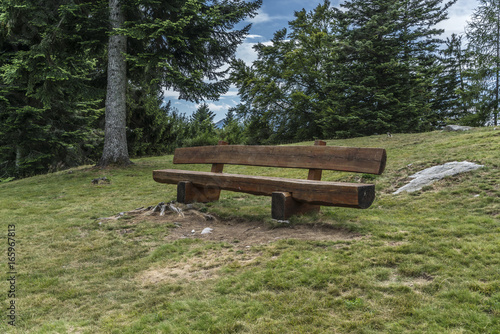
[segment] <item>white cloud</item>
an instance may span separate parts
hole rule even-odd
[[[258,13],[255,17],[249,19],[248,21],[251,23],[256,24],[268,22],[272,20],[272,18],[266,13],[261,9],[260,10],[259,8]]]
[[[252,48],[258,43],[253,43],[245,42],[247,43],[242,43],[238,48],[236,54],[236,58],[242,59],[247,65],[247,66],[251,66],[253,62],[253,61],[257,60],[257,52]],[[270,46],[274,43],[271,41],[265,41],[260,43],[266,46]]]
[[[214,112],[219,113],[223,111],[225,112],[226,111],[233,106],[226,103],[225,103],[205,102],[209,109]],[[197,103],[196,108],[198,108],[203,104],[198,104]]]
[[[221,95],[221,98],[226,98],[238,96],[238,91],[236,87],[237,86],[232,85],[231,86],[227,92],[225,94]]]
[[[442,37],[449,37],[452,33],[459,34],[464,33],[468,20],[469,22],[474,11],[479,5],[477,0],[459,0],[448,10],[449,18],[446,20],[441,22],[437,27],[446,30]]]
[[[272,16],[265,12],[261,9],[259,9],[257,15],[254,17],[247,20],[250,23],[255,24],[266,23],[272,21],[283,20],[287,20],[287,21],[291,19],[291,17],[284,16],[280,15],[274,15]]]
[[[252,63],[254,61],[257,59],[257,54],[253,48],[253,46],[257,43],[242,43],[238,48],[236,53],[236,57],[243,60],[249,67]]]
[[[164,89],[163,94],[164,92],[164,98],[169,99],[178,99],[180,95],[179,92],[173,91],[175,90],[168,89]]]
[[[250,34],[245,37],[248,39],[256,39],[263,38],[263,36],[254,34]]]

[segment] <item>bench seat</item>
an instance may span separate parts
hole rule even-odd
[[[184,181],[190,181],[195,187],[204,188],[211,188],[215,190],[227,190],[247,193],[258,195],[272,196],[274,192],[290,192],[296,201],[309,203],[314,205],[333,206],[338,206],[356,208],[368,208],[372,203],[375,197],[375,186],[371,184],[350,183],[307,180],[283,178],[207,172],[193,171],[171,169],[155,170],[153,173],[153,178],[157,183],[178,184]],[[178,202],[185,202],[182,198]]]
[[[321,206],[332,206],[367,209],[375,199],[375,185],[369,184],[321,181],[322,170],[333,170],[347,172],[366,173],[379,175],[384,171],[387,156],[385,149],[373,148],[339,147],[327,147],[326,142],[317,140],[313,146],[259,146],[229,145],[223,141],[216,146],[181,148],[175,149],[173,164],[212,164],[211,172],[167,169],[153,171],[153,179],[158,183],[177,184],[177,201],[181,203],[206,202],[217,201],[222,189],[259,195],[272,196],[272,218],[280,220],[287,219],[293,215],[311,212],[319,212]],[[307,180],[273,177],[222,173],[225,164],[286,168],[300,168],[309,170]]]

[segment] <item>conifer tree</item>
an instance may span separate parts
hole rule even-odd
[[[476,85],[482,87],[480,99],[477,105],[477,111],[476,116],[479,122],[484,124],[491,120],[494,125],[498,125],[498,119],[500,103],[500,7],[500,0],[479,0],[480,5],[474,12],[471,20],[466,28],[466,32],[469,43],[469,48],[475,60],[474,66],[476,75],[473,79]]]
[[[87,161],[86,158],[93,158],[93,153],[99,144],[99,133],[95,129],[97,119],[100,115],[100,99],[103,95],[99,83],[102,72],[97,69],[96,54],[101,54],[103,49],[99,39],[104,33],[102,29],[104,17],[100,14],[99,3],[86,1],[45,1],[41,7],[39,1],[27,0],[5,0],[0,3],[0,111],[0,159],[2,163],[0,167],[0,175],[25,176],[71,166]]]
[[[342,11],[332,7],[330,1],[325,1],[308,14],[305,10],[295,13],[295,20],[290,22],[290,32],[285,29],[276,32],[271,45],[257,45],[258,59],[249,67],[240,61],[232,63],[235,70],[232,76],[242,98],[242,105],[237,108],[239,112],[253,128],[263,128],[258,133],[271,133],[271,137],[259,140],[274,142],[311,139],[315,137],[347,137],[389,132],[411,132],[431,129],[441,124],[444,116],[436,112],[434,106],[437,101],[433,93],[440,70],[437,54],[442,43],[438,36],[444,31],[435,26],[447,17],[447,10],[456,0],[445,2],[441,0],[351,0],[342,4]]]
[[[344,36],[345,46],[341,51],[345,59],[341,64],[340,87],[345,98],[339,109],[341,114],[349,117],[351,125],[345,124],[358,135],[363,134],[394,132],[410,132],[428,130],[439,124],[441,117],[434,112],[432,90],[439,72],[437,53],[442,42],[438,37],[444,30],[436,29],[436,24],[447,18],[447,10],[456,0],[449,1],[443,4],[443,0],[350,0],[342,5],[346,10],[341,14],[349,27]]]
[[[249,143],[273,143],[306,140],[322,135],[320,124],[323,110],[336,102],[332,96],[336,94],[329,86],[332,80],[335,80],[337,56],[334,48],[338,44],[337,35],[338,24],[335,18],[336,9],[332,7],[330,1],[325,1],[310,12],[301,11],[295,12],[295,19],[290,22],[290,31],[283,29],[276,32],[270,44],[259,44],[254,46],[259,58],[249,67],[241,60],[233,62],[232,80],[238,88],[242,103],[235,109],[240,116],[247,122]]]
[[[229,88],[229,82],[225,77],[228,72],[221,67],[230,61],[236,51],[237,46],[242,42],[250,27],[246,26],[241,29],[234,29],[235,25],[247,17],[255,15],[261,4],[261,0],[250,1],[234,0],[179,0],[164,2],[146,0],[136,1],[125,1],[110,0],[112,29],[110,40],[109,50],[116,48],[117,52],[108,54],[108,64],[117,64],[116,68],[108,67],[108,76],[116,75],[116,85],[121,89],[114,89],[108,85],[106,116],[106,135],[103,155],[98,165],[105,166],[112,164],[129,164],[129,158],[126,146],[125,99],[123,87],[126,83],[125,73],[132,75],[137,72],[150,77],[153,84],[163,87],[171,88],[180,92],[180,98],[198,102],[204,99],[216,99]],[[126,49],[125,42],[130,46],[125,57],[129,71],[125,72],[125,60],[123,56]],[[108,78],[108,84],[113,84]]]

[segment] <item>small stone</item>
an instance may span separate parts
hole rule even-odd
[[[208,227],[206,228],[204,228],[201,233],[202,234],[208,234],[212,233],[213,229]]]

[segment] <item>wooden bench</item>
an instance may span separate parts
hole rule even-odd
[[[368,208],[375,199],[375,185],[368,184],[321,181],[322,170],[331,170],[375,174],[381,174],[385,167],[387,153],[384,149],[372,148],[328,147],[324,141],[316,141],[314,146],[254,146],[232,145],[222,142],[215,146],[180,148],[175,150],[173,164],[212,164],[211,172],[193,171],[170,169],[152,171],[155,182],[177,184],[177,201],[183,203],[218,201],[221,189],[252,194],[272,196],[272,218],[282,220],[288,219],[291,215],[314,211],[319,211],[320,205],[359,208]],[[224,164],[309,169],[307,180],[260,176],[254,176],[222,173]]]

